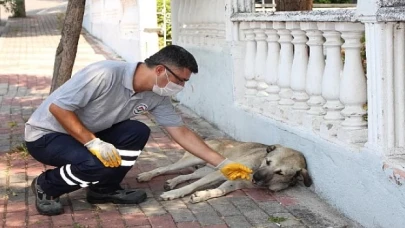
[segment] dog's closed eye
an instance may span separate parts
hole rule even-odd
[[[280,175],[283,175],[281,170],[278,170],[273,173]]]

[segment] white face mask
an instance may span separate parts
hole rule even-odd
[[[176,84],[169,80],[168,76],[167,71],[165,71],[166,77],[168,81],[168,82],[164,88],[160,88],[157,84],[157,78],[158,76],[156,74],[156,82],[152,89],[152,91],[161,96],[172,96],[176,94],[181,91],[184,87],[180,85]]]

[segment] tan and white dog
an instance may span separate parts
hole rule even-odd
[[[307,171],[306,161],[301,152],[279,145],[266,145],[258,143],[246,142],[240,142],[227,139],[207,140],[207,144],[213,149],[233,161],[241,163],[254,170],[250,180],[237,180],[231,181],[226,179],[219,170],[215,170],[212,166],[207,165],[204,161],[187,152],[186,152],[182,158],[173,164],[155,169],[148,172],[140,173],[136,179],[140,182],[148,181],[154,177],[163,174],[167,172],[200,165],[206,165],[187,175],[181,175],[167,181],[164,187],[166,191],[160,196],[164,200],[170,200],[182,197],[191,194],[190,202],[195,203],[222,196],[228,193],[239,189],[248,188],[266,187],[273,191],[279,191],[296,184],[299,178],[302,177],[305,186],[309,187],[313,183]],[[177,185],[186,181],[198,179],[194,182],[178,189],[174,189]],[[208,189],[208,187],[220,184],[217,188]]]

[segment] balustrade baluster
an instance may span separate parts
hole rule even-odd
[[[274,111],[277,109],[273,107],[277,105],[280,98],[278,94],[280,90],[277,84],[278,80],[278,76],[279,58],[280,52],[279,35],[277,34],[277,30],[273,29],[273,22],[266,22],[266,27],[265,32],[267,35],[268,49],[266,62],[265,81],[268,85],[266,91],[268,95],[267,98],[270,106],[269,111],[274,114]]]
[[[291,97],[294,102],[292,109],[290,113],[289,119],[301,124],[302,118],[304,114],[309,108],[306,102],[309,98],[305,90],[306,84],[306,78],[308,62],[308,52],[306,44],[307,40],[308,40],[305,31],[301,30],[300,22],[293,22],[291,23],[287,23],[287,28],[290,30],[293,37],[292,43],[294,44],[294,54],[291,72],[290,86],[293,92],[292,97]]]
[[[303,125],[310,129],[319,130],[321,121],[326,112],[323,108],[324,103],[325,105],[325,100],[322,96],[322,77],[324,72],[325,64],[325,57],[323,51],[323,45],[324,43],[323,38],[322,31],[319,30],[316,22],[307,22],[301,24],[303,30],[305,30],[309,40],[308,40],[307,44],[310,50],[310,53],[307,71],[306,86],[306,92],[310,97],[307,103],[310,107],[303,119]]]
[[[253,100],[257,93],[257,83],[255,79],[255,68],[256,46],[254,28],[251,27],[255,25],[254,23],[242,23],[241,27],[246,37],[246,41],[245,42],[246,46],[245,50],[246,54],[245,56],[244,75],[246,81],[245,90],[245,96],[247,104],[251,104]]]
[[[367,113],[363,106],[367,101],[367,90],[366,79],[362,65],[361,54],[361,38],[363,37],[364,25],[359,23],[337,23],[336,28],[342,33],[342,37],[345,41],[343,47],[345,50],[345,62],[340,87],[340,100],[345,106],[341,113],[344,117],[344,121],[341,123],[341,127],[338,132],[338,139],[350,143],[363,143],[367,141],[367,123],[364,119],[364,115]]]
[[[279,104],[279,108],[276,114],[283,118],[287,118],[289,110],[294,103],[292,99],[291,100],[292,92],[290,85],[291,70],[293,59],[293,51],[292,36],[290,31],[286,27],[286,22],[273,22],[274,28],[278,30],[278,34],[280,37],[279,41],[280,45],[280,58],[278,72],[278,85],[280,89],[279,95],[280,97]]]
[[[326,41],[324,45],[326,49],[326,63],[324,72],[323,76],[322,87],[322,95],[326,102],[324,106],[326,113],[320,127],[321,136],[326,137],[335,136],[337,135],[337,131],[343,118],[340,112],[344,108],[343,104],[339,101],[340,95],[340,84],[342,69],[342,62],[341,47],[342,43],[340,33],[335,30],[335,25],[330,22],[320,22],[318,25],[319,29],[323,31]]]
[[[256,49],[255,66],[255,77],[257,84],[257,99],[254,105],[254,107],[258,106],[262,107],[266,97],[268,96],[266,90],[268,86],[265,80],[266,63],[267,53],[267,44],[266,39],[267,37],[264,30],[266,25],[265,23],[254,22],[250,25],[254,30],[255,36],[255,40],[257,45]]]

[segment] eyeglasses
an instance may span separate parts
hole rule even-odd
[[[178,76],[171,70],[166,66],[162,64],[159,65],[163,65],[167,71],[169,71],[180,83],[184,83],[188,81],[188,79],[184,79]]]

